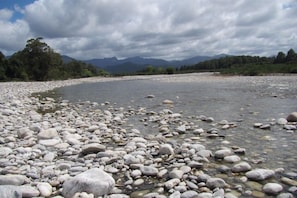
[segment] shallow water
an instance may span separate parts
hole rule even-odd
[[[108,102],[115,107],[134,108],[144,107],[149,111],[153,111],[157,112],[165,108],[169,108],[174,112],[182,113],[184,119],[205,129],[219,126],[203,122],[196,118],[200,115],[212,116],[217,124],[221,119],[236,123],[237,127],[226,130],[220,130],[220,134],[223,134],[224,138],[208,139],[201,138],[201,142],[209,149],[214,151],[222,146],[239,146],[247,149],[246,159],[262,162],[254,166],[273,168],[283,167],[287,171],[297,172],[297,131],[289,133],[280,126],[273,124],[270,130],[263,130],[252,127],[255,122],[268,123],[274,123],[279,118],[285,117],[290,113],[297,110],[297,77],[292,76],[288,77],[283,76],[273,77],[218,77],[202,78],[190,76],[189,78],[171,78],[153,77],[149,79],[128,80],[81,84],[57,89],[56,92],[58,96],[71,102],[88,101],[102,103]],[[158,130],[152,126],[144,127],[142,122],[138,122],[143,116],[140,115],[136,117],[129,117],[128,126],[132,123],[134,128],[138,128],[143,134],[154,133],[158,133]],[[164,106],[161,101],[168,99],[174,102],[174,106]],[[182,141],[192,135],[187,134],[179,137],[178,141]],[[146,98],[147,94],[156,96],[151,99]],[[223,144],[222,140],[230,142],[230,145]],[[109,106],[102,106],[103,109]]]

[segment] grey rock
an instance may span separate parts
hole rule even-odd
[[[170,100],[166,99],[165,101],[164,99],[162,103],[167,105],[171,105],[175,103],[174,102]]]
[[[140,169],[143,175],[150,176],[156,176],[158,173],[159,172],[158,169],[152,166],[141,166]]]
[[[175,169],[170,172],[169,173],[169,177],[172,178],[176,178],[181,179],[184,173],[183,171],[176,169]]]
[[[218,158],[223,159],[223,158],[232,154],[232,151],[229,149],[220,149],[222,150],[217,150],[214,154],[215,157]]]
[[[275,172],[273,170],[267,169],[256,169],[249,171],[245,174],[248,179],[257,181],[261,181],[274,176]]]
[[[213,151],[207,150],[201,150],[197,152],[197,155],[202,157],[207,158],[211,157],[213,155],[212,152]]]
[[[0,185],[12,185],[19,186],[25,183],[28,179],[26,176],[22,175],[0,175]]]
[[[104,145],[97,143],[92,143],[90,144],[84,145],[82,148],[81,154],[84,155],[95,153],[101,152],[105,151],[106,147]]]
[[[13,185],[0,185],[0,192],[1,198],[22,198],[22,193],[18,187]]]
[[[203,163],[198,162],[194,161],[190,161],[188,165],[189,167],[199,169],[203,167]]]
[[[194,198],[211,198],[216,197],[212,195],[214,194],[207,192],[202,192],[204,193],[199,193],[197,197]],[[220,197],[219,197],[217,198],[222,198]]]
[[[232,155],[224,157],[224,161],[228,162],[229,163],[233,163],[238,162],[242,159],[238,156],[236,155]]]
[[[282,191],[283,189],[282,185],[281,185],[277,183],[268,183],[263,186],[263,191],[268,194],[272,194],[275,195]]]
[[[283,193],[279,194],[276,198],[294,198],[294,195],[290,193]]]
[[[28,137],[33,135],[33,130],[32,132],[29,128],[25,127],[24,128],[20,128],[17,133],[17,134],[19,138],[23,138]]]
[[[135,178],[141,176],[142,174],[142,172],[141,171],[137,169],[138,170],[134,170],[131,172],[131,176]]]
[[[187,130],[185,125],[180,125],[182,126],[178,126],[176,129],[177,132],[181,133],[185,133],[186,131]]]
[[[52,187],[49,183],[43,182],[41,182],[37,184],[37,187],[40,193],[40,196],[47,197],[49,197],[52,193]]]
[[[196,198],[198,195],[199,194],[195,191],[190,191],[192,190],[188,191],[187,191],[181,194],[181,198]]]
[[[155,98],[155,95],[147,95],[146,98]]]
[[[174,151],[171,145],[169,144],[164,144],[160,146],[159,153],[161,155],[165,154],[170,155],[174,154]]]
[[[53,147],[58,144],[61,143],[61,140],[57,139],[42,139],[38,141],[39,144],[50,147]]]
[[[9,155],[9,154],[13,152],[11,148],[7,147],[0,147],[0,157],[5,157]]]
[[[288,122],[297,122],[297,112],[292,112],[292,113],[288,115],[286,119],[287,119]]]
[[[223,198],[225,194],[224,189],[220,188],[213,190],[216,192],[213,193],[213,197],[222,197]]]
[[[94,131],[99,129],[99,126],[95,125],[90,126],[87,130],[89,132],[94,132]]]
[[[196,190],[199,188],[196,184],[190,181],[186,181],[187,186],[191,189]]]
[[[142,158],[141,158],[137,156],[137,157],[133,155],[129,154],[125,155],[124,156],[124,163],[128,165],[135,164],[143,163],[142,162]]]
[[[237,173],[241,172],[245,172],[251,170],[252,167],[251,167],[249,163],[245,162],[241,162],[239,163],[234,165],[231,169],[231,171]]]
[[[115,182],[113,178],[107,173],[102,170],[97,168],[93,168],[75,176],[75,177],[69,179],[64,182],[62,194],[67,198],[71,198],[75,193],[80,192],[85,192],[94,194],[94,196],[99,196],[108,194],[112,189],[115,185]]]
[[[130,198],[130,196],[125,194],[112,194],[107,197],[109,198]]]
[[[38,197],[40,194],[39,190],[32,186],[28,185],[22,185],[24,186],[19,186],[19,188],[22,193],[22,197]]]
[[[258,128],[265,130],[267,130],[271,128],[271,125],[269,124],[264,124],[262,125]]]
[[[283,118],[280,118],[277,120],[277,124],[282,125],[284,125],[288,123],[287,119]]]
[[[223,188],[227,185],[226,184],[224,180],[220,178],[209,178],[206,183],[206,186],[211,189],[218,188]]]
[[[180,198],[181,197],[181,193],[178,191],[176,191],[170,195],[169,198]]]
[[[37,139],[51,139],[59,137],[57,130],[54,128],[49,128],[51,129],[42,130],[38,133],[37,137],[39,138]]]
[[[171,179],[165,182],[164,185],[167,189],[172,189],[173,188],[181,182],[180,179],[176,178],[172,179]]]
[[[136,180],[132,183],[136,186],[138,186],[143,184],[144,183],[144,179],[140,178]]]

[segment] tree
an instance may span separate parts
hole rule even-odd
[[[297,55],[296,54],[294,50],[292,49],[291,49],[287,52],[286,61],[287,62],[291,62],[295,60],[296,60]]]
[[[286,55],[282,52],[278,52],[278,54],[274,62],[275,63],[284,63],[286,60]]]
[[[50,70],[57,66],[62,64],[62,60],[60,55],[56,53],[45,43],[41,41],[43,39],[40,37],[37,38],[28,40],[26,46],[21,53],[22,58],[28,74],[30,78],[28,79],[41,81],[48,80],[48,74]]]

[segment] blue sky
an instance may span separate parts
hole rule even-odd
[[[18,20],[16,19],[21,19],[23,16],[23,14],[19,11],[15,9],[18,7],[21,9],[24,9],[25,6],[34,2],[34,0],[0,0],[0,9],[8,9],[13,11],[13,14],[10,20],[11,22]]]
[[[43,37],[45,42],[53,49],[59,53],[79,59],[114,57],[122,58],[135,56],[159,58],[170,60],[187,58],[199,55],[214,55],[223,53],[234,55],[253,55],[268,56],[275,55],[280,51],[287,52],[291,47],[297,52],[297,0],[259,0],[255,1],[247,0],[186,0],[182,1],[168,0],[90,0],[0,0],[0,51],[6,55],[10,55],[23,49],[28,39],[36,37]]]

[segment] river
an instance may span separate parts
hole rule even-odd
[[[119,80],[105,82],[87,83],[56,89],[55,92],[61,99],[76,103],[82,101],[96,102],[102,105],[102,109],[112,106],[121,107],[125,109],[134,108],[144,108],[148,110],[157,112],[165,108],[167,108],[174,112],[181,113],[183,117],[194,125],[204,128],[206,131],[216,126],[219,130],[220,138],[201,140],[206,147],[213,151],[227,144],[243,147],[247,150],[246,159],[252,161],[260,167],[275,168],[282,167],[289,171],[297,172],[297,131],[287,131],[281,126],[274,123],[280,118],[285,118],[292,112],[297,111],[297,76],[271,76],[245,77],[215,76],[211,74],[188,74],[184,75],[139,77],[125,77]],[[129,118],[126,126],[132,126],[138,128],[144,135],[149,134],[157,134],[158,130],[153,125],[149,126],[143,124],[140,120],[144,119],[147,115],[140,115]],[[237,126],[223,131],[217,123],[222,120],[226,120],[233,123]],[[253,127],[254,123],[259,123],[270,124],[270,129],[266,130]],[[214,122],[210,124],[203,122],[198,118],[202,115],[214,118]],[[174,105],[166,106],[161,102],[167,99],[172,101]],[[178,137],[176,141],[182,141],[189,136],[185,134]],[[148,99],[147,95],[154,96]]]

